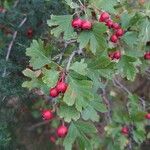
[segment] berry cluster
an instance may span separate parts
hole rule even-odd
[[[122,126],[121,133],[126,136],[129,135],[129,128],[125,126],[123,128]],[[150,120],[150,113],[148,113],[145,115],[145,119],[146,119]]]
[[[120,37],[124,35],[124,31],[118,23],[112,21],[109,14],[106,12],[102,12],[104,13],[101,13],[99,20],[99,22],[104,22],[107,27],[111,29],[111,28],[116,32],[110,37],[110,41],[114,43],[117,43]]]
[[[50,96],[53,97],[53,98],[58,96],[60,92],[61,93],[65,93],[67,89],[68,85],[68,84],[62,81],[58,81],[57,85],[53,88],[50,89]]]
[[[109,52],[108,55],[111,60],[119,60],[121,57],[121,53],[118,49],[117,51]]]
[[[90,21],[81,19],[80,18],[76,18],[72,20],[72,27],[75,29],[88,30],[90,30],[92,27],[92,23]]]
[[[144,59],[146,60],[150,60],[150,52],[146,52],[144,55]]]
[[[65,137],[68,132],[68,128],[64,125],[59,126],[56,130],[56,133],[58,137],[63,138]],[[44,110],[42,112],[42,118],[47,121],[53,119],[54,117],[52,110],[48,109]],[[53,135],[50,140],[54,142],[55,141]]]

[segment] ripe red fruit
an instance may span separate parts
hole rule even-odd
[[[120,30],[119,28],[116,32],[116,34],[119,38],[119,36],[123,36],[124,34],[124,30],[120,28]]]
[[[64,92],[67,90],[68,84],[64,82],[58,82],[56,88],[58,92],[66,93]]]
[[[83,27],[82,26],[83,21],[79,18],[77,18],[73,20],[72,23],[72,27],[76,29]]]
[[[52,143],[55,143],[56,139],[54,136],[50,136],[49,139]]]
[[[58,137],[62,138],[66,136],[68,132],[68,128],[64,125],[62,125],[58,127],[56,131]]]
[[[112,20],[107,20],[106,22],[106,26],[109,26],[107,27],[111,28],[113,24]]]
[[[115,34],[111,36],[110,41],[114,43],[117,43],[118,39],[118,38]]]
[[[121,133],[125,135],[128,135],[129,133],[129,129],[127,127],[123,127],[121,130]]]
[[[150,113],[147,113],[145,116],[146,119],[150,120]]]
[[[99,22],[104,22],[110,18],[110,15],[106,12],[104,12],[100,15]]]
[[[43,110],[42,113],[42,118],[45,120],[51,120],[53,118],[53,114],[51,110]]]
[[[112,28],[116,30],[121,28],[119,24],[114,22],[112,25]]]
[[[117,59],[118,61],[121,57],[121,53],[118,49],[118,51],[110,52],[109,55],[110,59],[111,57],[111,60]]]
[[[53,97],[57,97],[59,93],[56,88],[51,88],[50,91],[50,96]]]
[[[82,23],[82,27],[80,27],[84,30],[90,30],[92,27],[92,23],[90,21],[86,20],[85,19]]]
[[[33,30],[34,29],[30,28],[27,30],[27,34],[28,38],[32,38],[33,36]]]
[[[149,60],[150,60],[150,52],[146,52],[144,55],[144,59]]]

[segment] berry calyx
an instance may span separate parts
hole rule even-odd
[[[113,23],[113,21],[111,20],[107,20],[106,23],[106,27],[107,25],[110,29],[112,27]]]
[[[56,139],[54,136],[50,136],[49,139],[52,143],[55,143]]]
[[[115,29],[115,30],[120,29],[120,25],[119,24],[114,22],[112,25],[112,28]]]
[[[86,20],[85,19],[82,23],[82,27],[80,27],[84,30],[90,30],[92,27],[92,23],[90,21]]]
[[[124,30],[120,28],[120,30],[119,28],[116,32],[116,35],[119,37],[124,35]]]
[[[58,137],[63,138],[67,135],[68,131],[68,128],[64,125],[62,125],[58,127],[56,131]]]
[[[53,114],[51,110],[43,110],[42,113],[42,118],[45,120],[51,120],[53,118]]]
[[[110,15],[106,12],[104,12],[100,15],[99,22],[104,22],[110,18]]]
[[[110,41],[114,43],[117,43],[118,39],[118,38],[115,34],[111,36]]]
[[[150,113],[147,113],[145,116],[146,119],[150,120]]]
[[[128,135],[129,133],[129,129],[127,127],[123,127],[121,130],[121,133],[125,135]]]
[[[146,60],[150,60],[150,52],[146,52],[144,55],[144,59]]]
[[[66,89],[67,91],[68,84],[64,82],[58,82],[56,86],[57,91],[60,92],[65,93]]]
[[[82,25],[83,21],[79,18],[77,18],[73,20],[72,23],[72,27],[76,29],[78,29],[82,27]]]
[[[27,30],[27,34],[28,38],[32,38],[33,36],[33,30],[34,29],[30,28]]]
[[[50,91],[50,96],[53,97],[57,97],[59,93],[57,90],[57,88],[51,88]]]

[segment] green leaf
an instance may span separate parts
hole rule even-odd
[[[139,36],[140,42],[144,43],[144,44],[148,41],[150,41],[150,22],[148,18],[145,18],[140,20],[141,22],[139,25],[140,35]]]
[[[145,134],[146,133],[140,130],[134,130],[133,133],[133,138],[135,141],[135,142],[140,144],[143,143],[146,137]]]
[[[72,122],[69,128],[69,131],[65,139],[64,140],[63,144],[65,148],[65,150],[71,150],[72,148],[72,146],[75,141],[76,140],[80,142],[79,144],[83,143],[82,144],[82,145],[85,149],[90,150],[92,150],[92,146],[88,137],[87,134],[94,133],[98,132],[97,131],[94,125],[90,123],[81,121],[76,121],[78,122]]]
[[[119,137],[119,144],[120,142],[119,146],[120,144],[120,149],[123,150],[125,150],[123,149],[127,146],[128,142],[127,136],[126,138],[123,134],[122,136]]]
[[[104,35],[104,34],[106,31],[106,26],[104,24],[100,23],[96,23],[93,25],[93,29],[90,31],[82,31],[79,36],[77,40],[81,49],[86,47],[89,43],[90,45],[90,49],[93,54],[95,54],[97,49],[104,50],[106,49],[107,45],[106,39]]]
[[[59,76],[59,72],[55,70],[50,69],[52,70],[45,70],[47,69],[43,70],[44,77],[43,75],[42,79],[43,81],[48,87],[52,87],[55,86],[58,80]]]
[[[71,0],[65,0],[65,1],[67,4],[68,5],[73,9],[79,8],[80,6],[76,3]]]
[[[26,49],[26,54],[27,56],[31,57],[30,62],[33,67],[33,69],[39,69],[47,64],[50,64],[51,63],[51,59],[46,57],[44,49],[44,42],[40,40],[36,41],[38,40],[33,40],[29,48]]]
[[[126,32],[122,39],[127,45],[129,48],[133,48],[133,47],[138,41],[138,34],[135,32]]]
[[[72,15],[65,15],[59,16],[51,15],[51,19],[47,21],[47,24],[51,27],[55,27],[51,30],[51,34],[54,34],[55,37],[59,37],[61,34],[62,33],[63,33],[65,41],[66,40],[68,40],[76,38],[76,32],[74,32],[74,30],[71,25],[72,19]]]
[[[76,107],[66,106],[68,105],[64,105],[60,106],[60,107],[58,111],[58,114],[60,118],[64,118],[64,121],[67,122],[71,122],[72,120],[77,121],[80,117],[80,113],[74,108]]]
[[[69,79],[69,86],[67,90],[64,95],[63,101],[68,105],[71,106],[75,104],[73,103],[78,103],[78,101],[82,101],[82,99],[87,101],[93,99],[94,96],[92,92],[92,82],[87,80],[79,80],[75,79],[70,76]],[[80,110],[81,109],[81,105],[79,109],[78,107],[77,110]],[[77,104],[76,106],[78,106]]]
[[[33,71],[29,69],[25,69],[23,72],[23,74],[27,77],[31,78],[31,80],[29,81],[25,81],[22,85],[22,87],[28,88],[30,90],[34,88],[36,88],[40,87],[40,82],[37,78],[36,72]]]
[[[117,65],[117,69],[118,68],[120,72],[122,72],[123,77],[127,77],[128,80],[134,81],[135,78],[137,73],[138,73],[138,71],[135,64],[133,63],[137,61],[136,60],[134,57],[126,56],[128,55],[123,55],[121,59]]]
[[[87,108],[82,111],[82,118],[85,120],[90,120],[94,122],[98,122],[99,120],[99,116],[95,110],[95,109],[92,108],[94,107],[88,106]]]
[[[82,59],[79,63],[78,61],[72,64],[70,68],[72,70],[73,70],[78,73],[82,75],[86,75],[87,73],[87,65],[84,61],[84,59]]]
[[[109,0],[109,4],[108,2],[107,4],[105,0],[90,0],[91,3],[96,6],[100,9],[107,11],[111,13],[115,13],[116,11],[114,8],[114,7],[117,3],[117,0]]]

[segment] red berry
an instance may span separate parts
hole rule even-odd
[[[50,136],[49,139],[52,143],[55,143],[56,139],[54,136]]]
[[[68,132],[68,128],[64,125],[62,125],[58,127],[56,131],[58,137],[62,138],[66,136]]]
[[[66,93],[64,92],[67,90],[68,84],[64,82],[58,82],[56,87],[58,92]]]
[[[34,29],[30,28],[27,30],[27,34],[28,38],[32,38],[33,36],[33,30]]]
[[[118,51],[111,52],[108,54],[111,59],[112,60],[117,59],[118,61],[121,57],[121,53],[118,49]]]
[[[110,41],[114,43],[117,43],[118,39],[118,38],[115,34],[111,36]]]
[[[107,20],[106,25],[107,26],[110,28],[111,28],[113,23],[112,20]]]
[[[57,97],[59,93],[56,88],[51,88],[50,91],[50,96],[53,97]]]
[[[115,30],[120,29],[120,25],[119,24],[114,22],[112,25],[112,28],[115,29]]]
[[[72,27],[76,29],[81,28],[82,27],[82,23],[83,21],[79,18],[77,18],[73,20],[72,23]]]
[[[119,36],[123,36],[124,34],[124,30],[120,28],[120,30],[119,28],[116,32],[116,34],[119,38]]]
[[[147,113],[145,116],[146,119],[150,120],[150,113]]]
[[[121,57],[121,52],[119,51],[115,51],[117,52],[114,52],[113,58],[116,59],[120,59]]]
[[[90,30],[92,27],[92,23],[90,21],[86,20],[85,19],[82,23],[82,27],[80,27],[84,30]]]
[[[144,55],[144,59],[146,60],[150,60],[150,52],[146,52]]]
[[[106,12],[104,12],[100,15],[99,22],[104,22],[110,18],[110,15]]]
[[[121,130],[121,133],[125,135],[128,135],[129,133],[129,129],[127,127],[123,127]]]
[[[43,110],[42,114],[42,118],[45,120],[51,120],[53,118],[53,114],[51,110]]]

